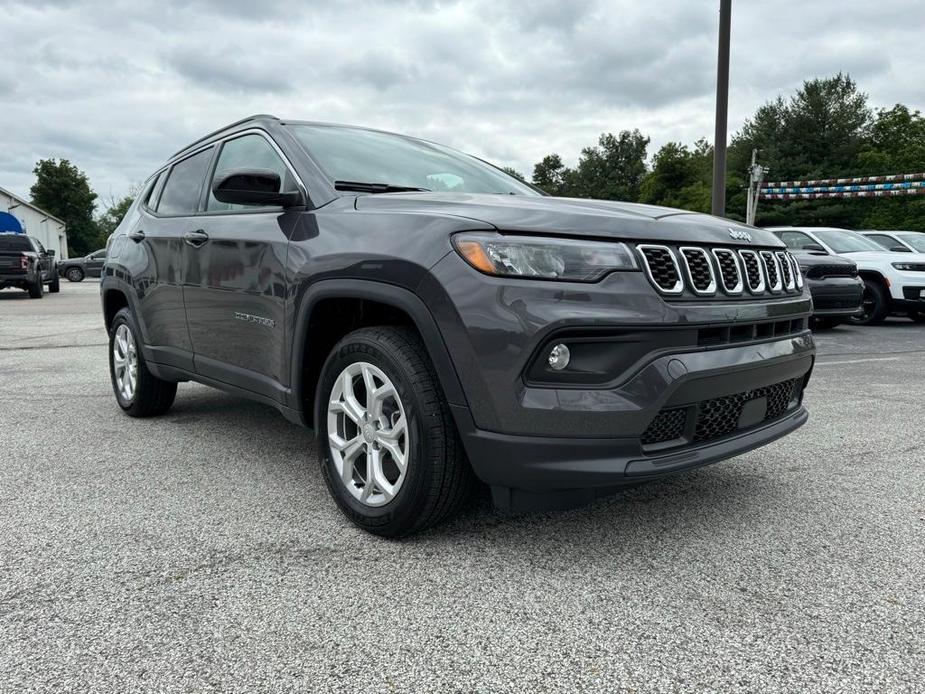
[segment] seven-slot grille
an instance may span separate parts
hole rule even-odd
[[[752,295],[798,293],[803,288],[803,281],[796,260],[789,252],[783,251],[721,248],[708,248],[697,246],[680,246],[676,248],[658,244],[639,244],[637,248],[642,260],[642,266],[650,281],[661,294],[679,296],[688,291],[698,296],[723,296],[736,297],[746,293]]]

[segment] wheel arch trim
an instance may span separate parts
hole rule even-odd
[[[302,409],[305,390],[302,365],[311,345],[308,334],[308,328],[313,310],[322,300],[339,298],[348,299],[364,299],[392,306],[408,314],[422,338],[426,350],[433,364],[448,404],[466,407],[467,404],[460,380],[436,321],[422,300],[408,289],[376,281],[348,279],[330,279],[312,283],[304,293],[296,311],[294,323],[290,364],[290,382],[292,386],[292,407]],[[319,413],[304,411],[306,425],[313,426]]]

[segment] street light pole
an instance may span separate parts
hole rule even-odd
[[[714,158],[711,213],[717,216],[725,216],[725,185],[728,106],[729,72],[731,21],[731,8],[732,0],[720,0],[720,14],[717,79],[715,129],[714,144]]]

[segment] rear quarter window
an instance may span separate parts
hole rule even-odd
[[[0,236],[0,252],[32,252],[35,250],[27,237],[19,235],[9,235],[7,236]]]

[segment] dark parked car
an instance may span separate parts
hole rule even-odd
[[[112,381],[117,402],[129,416],[161,415],[173,404],[177,381],[195,380],[272,405],[293,422],[315,429],[321,468],[333,498],[351,520],[372,533],[397,537],[432,525],[459,508],[475,476],[490,485],[496,505],[511,510],[578,504],[608,490],[721,460],[768,443],[803,425],[808,415],[801,403],[816,351],[808,323],[812,303],[796,262],[774,235],[720,218],[636,204],[549,197],[483,161],[430,142],[368,129],[288,121],[260,115],[228,126],[182,149],[151,177],[111,239],[101,285]]]
[[[83,257],[75,258],[59,261],[58,266],[58,273],[72,282],[81,282],[86,277],[100,277],[103,265],[106,255],[106,249],[101,249]]]
[[[824,251],[803,250],[793,252],[809,287],[813,301],[813,323],[819,327],[833,328],[850,318],[862,314],[862,301],[864,290],[864,281],[860,278],[857,266],[852,260],[835,255],[831,255]]]
[[[55,293],[60,290],[59,278],[53,259],[55,254],[53,250],[46,250],[38,240],[32,237],[17,233],[0,233],[0,290],[9,287],[16,287],[27,291],[32,298],[42,298],[46,283],[50,292]]]

